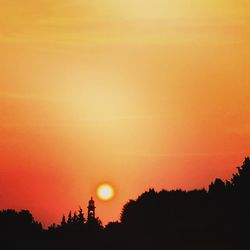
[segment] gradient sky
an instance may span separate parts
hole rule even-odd
[[[97,201],[97,214],[105,222],[118,219],[122,207],[125,202],[151,187],[162,189],[183,188],[188,189],[206,187],[216,177],[229,178],[236,168],[250,152],[250,106],[249,102],[250,84],[250,1],[245,0],[85,0],[0,0],[0,208],[30,209],[37,219],[42,221],[44,225],[59,221],[63,213],[83,207],[86,215],[87,200],[93,195]],[[103,181],[113,185],[116,191],[115,199],[108,202],[98,201],[95,195],[96,188]]]

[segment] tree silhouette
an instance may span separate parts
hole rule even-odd
[[[243,193],[248,193],[249,195],[250,185],[250,160],[248,156],[244,161],[242,166],[238,167],[237,166],[238,173],[233,174],[233,176],[231,180],[231,184],[236,192]]]
[[[70,211],[68,215],[67,224],[69,224],[67,225],[72,224],[73,220],[72,216],[72,212]]]
[[[221,179],[217,178],[215,181],[216,182],[211,183],[209,186],[209,193],[212,194],[218,195],[220,196],[224,194],[226,190],[226,188],[225,184]]]
[[[77,222],[80,224],[84,224],[85,222],[85,220],[82,208],[80,206],[78,213],[78,217]]]
[[[66,222],[66,218],[63,214],[61,222],[61,227],[65,227],[67,223]]]
[[[19,213],[14,210],[9,209],[7,210],[0,211],[0,248],[3,247],[6,249],[18,249],[18,246],[22,245],[26,247],[26,249],[36,248],[34,247],[41,241],[42,231],[42,227],[41,223],[36,222],[33,217],[31,213],[27,210],[21,210]]]
[[[204,249],[225,250],[248,250],[250,242],[249,237],[250,213],[250,160],[248,156],[229,181],[224,181],[218,178],[209,185],[208,192],[204,189],[187,191],[183,190],[162,190],[158,192],[152,188],[141,194],[137,199],[128,201],[123,207],[120,217],[120,222],[109,222],[105,228],[99,218],[91,217],[86,221],[82,208],[75,212],[69,212],[67,218],[63,215],[60,225],[53,224],[46,230],[42,230],[42,225],[34,219],[31,213],[27,210],[16,211],[11,209],[0,211],[0,249],[12,250],[19,249],[37,250],[42,249],[74,249],[94,249],[145,250],[162,249],[177,250],[183,249],[192,250]]]

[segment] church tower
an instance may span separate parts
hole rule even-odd
[[[95,218],[95,210],[96,206],[95,208],[95,203],[93,199],[93,197],[91,197],[90,201],[89,199],[89,204],[87,208],[88,208],[88,220],[94,218]]]

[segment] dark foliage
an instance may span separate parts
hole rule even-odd
[[[41,224],[35,221],[30,212],[25,210],[18,212],[11,210],[4,210],[0,212],[0,249],[104,249],[146,249],[150,250],[157,249],[181,250],[186,249],[194,250],[203,249],[211,249],[244,250],[250,249],[250,241],[248,236],[250,231],[250,159],[246,158],[242,166],[238,167],[231,180],[225,182],[218,178],[210,184],[208,191],[204,189],[188,191],[178,190],[156,192],[153,188],[142,194],[135,200],[128,201],[122,209],[120,222],[111,222],[104,228],[98,218],[91,217],[86,221],[82,209],[77,212],[69,212],[68,216],[63,216],[60,225],[51,225],[47,230],[43,230]]]
[[[42,241],[42,224],[35,221],[32,215],[29,211],[25,210],[18,212],[9,209],[7,210],[0,211],[0,249],[34,249],[37,245],[37,243]],[[2,248],[1,245],[5,247],[6,248]],[[20,248],[21,245],[24,248]]]

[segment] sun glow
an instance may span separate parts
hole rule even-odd
[[[107,201],[112,199],[114,195],[114,190],[112,186],[108,184],[103,184],[99,186],[97,190],[97,194],[98,198],[102,200]]]

